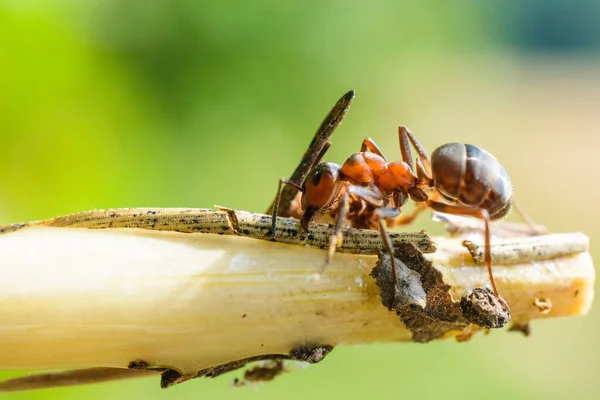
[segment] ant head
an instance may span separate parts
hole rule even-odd
[[[341,167],[337,164],[325,162],[320,162],[310,172],[305,181],[303,186],[304,192],[302,200],[302,205],[305,210],[314,209],[312,216],[319,210],[326,208],[334,202],[342,186],[342,182],[339,178],[339,172]]]

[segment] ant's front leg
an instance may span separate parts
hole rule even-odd
[[[386,199],[379,193],[373,191],[365,187],[354,185],[348,185],[341,195],[337,212],[336,222],[334,227],[334,231],[330,237],[328,252],[325,264],[320,272],[322,274],[330,263],[336,249],[341,243],[343,239],[342,231],[347,217],[349,206],[349,194],[353,195],[373,206],[378,207],[383,207]]]
[[[299,192],[303,192],[303,189],[299,186],[285,178],[280,178],[279,181],[278,188],[273,207],[271,233],[272,238],[275,238],[276,234],[276,228],[277,218],[281,193],[282,185],[288,185],[293,187],[299,191]]]
[[[329,247],[325,262],[319,274],[323,274],[326,269],[330,263],[336,250],[337,246],[341,245],[343,238],[342,230],[345,222],[348,211],[349,203],[349,198],[347,190],[342,195],[339,204],[337,212],[338,212],[333,232],[329,239]]]

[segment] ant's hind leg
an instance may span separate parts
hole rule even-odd
[[[401,214],[394,218],[386,220],[388,227],[392,227],[409,224],[413,222],[422,212],[428,208],[427,202],[419,202],[415,204],[415,208],[409,212]]]
[[[300,192],[303,192],[303,189],[299,186],[290,181],[285,178],[280,178],[279,181],[277,193],[274,201],[272,217],[271,233],[271,237],[275,239],[276,233],[276,228],[277,218],[282,187],[283,184],[291,186],[295,188]]]
[[[493,292],[495,296],[506,308],[508,310],[509,308],[506,302],[499,295],[495,282],[492,270],[491,249],[490,222],[490,218],[487,210],[483,209],[463,206],[451,205],[430,200],[426,203],[434,210],[439,212],[456,215],[469,216],[484,220],[485,226],[485,241],[484,260],[488,273]]]
[[[534,236],[539,235],[547,234],[548,232],[545,227],[537,224],[529,216],[516,202],[515,202],[514,197],[511,200],[511,204],[516,213],[517,213],[523,222],[528,226],[530,234]]]
[[[424,149],[411,131],[405,126],[399,126],[398,130],[399,134],[399,139],[402,157],[404,162],[405,162],[409,165],[411,169],[416,168],[413,164],[412,155],[410,150],[409,141],[410,141],[417,152],[418,156],[416,167],[418,177],[422,180],[431,180],[432,173],[431,172],[431,163],[429,155]]]

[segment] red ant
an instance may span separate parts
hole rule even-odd
[[[363,141],[360,152],[352,154],[342,165],[326,162],[319,162],[330,145],[326,145],[301,186],[284,179],[280,179],[278,197],[283,183],[292,186],[302,193],[302,208],[301,227],[307,234],[309,225],[317,213],[337,208],[337,220],[331,237],[329,251],[323,271],[334,254],[336,246],[342,238],[341,231],[348,212],[350,197],[360,200],[371,207],[373,222],[378,225],[387,250],[391,257],[394,282],[397,282],[392,246],[383,221],[389,226],[409,223],[422,211],[428,207],[438,212],[473,217],[483,220],[485,224],[485,247],[484,258],[494,295],[500,299],[495,283],[491,267],[490,234],[489,222],[507,216],[513,202],[512,187],[508,174],[493,155],[477,146],[459,143],[451,143],[440,146],[429,156],[408,128],[399,126],[400,149],[403,161],[388,163],[382,152],[370,137]],[[400,209],[410,198],[418,204],[412,214],[400,215]],[[273,213],[272,234],[275,238],[278,202],[276,197]],[[409,141],[419,156],[414,166]]]

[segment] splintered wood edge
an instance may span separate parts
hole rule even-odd
[[[360,254],[336,254],[326,273],[319,278],[315,275],[324,263],[324,252],[317,249],[229,235],[200,234],[134,229],[61,229],[31,226],[0,237],[0,292],[5,300],[0,303],[0,319],[6,329],[0,335],[0,369],[125,368],[142,361],[150,368],[177,371],[174,382],[197,376],[199,371],[264,354],[287,356],[300,346],[321,347],[387,341],[411,341],[412,334],[397,316],[382,306],[377,286],[369,275],[377,260],[377,256]],[[589,253],[583,251],[534,262],[494,264],[494,272],[500,293],[509,304],[514,322],[525,326],[532,319],[587,314],[593,297],[594,270]],[[456,300],[475,288],[489,285],[485,267],[476,264],[459,239],[435,238],[439,250],[426,256],[442,274]],[[579,241],[579,233],[571,237]]]

